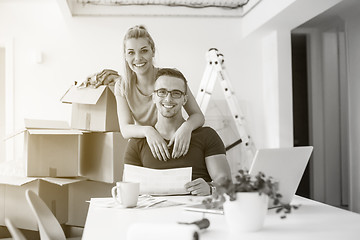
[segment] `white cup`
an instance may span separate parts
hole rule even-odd
[[[130,182],[116,182],[116,186],[113,187],[111,193],[112,191],[112,196],[114,200],[125,207],[135,207],[137,204],[140,188],[140,183]]]

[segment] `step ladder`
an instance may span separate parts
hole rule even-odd
[[[223,55],[215,48],[211,48],[207,53],[206,57],[207,63],[206,69],[205,69],[196,98],[196,100],[200,107],[204,115],[208,106],[216,81],[219,80],[228,105],[237,129],[240,139],[226,147],[227,151],[239,144],[247,150],[248,154],[250,153],[252,158],[254,154],[254,147],[249,135],[247,133],[245,126],[245,118],[243,113],[240,108],[238,101],[232,89],[230,81],[228,76],[225,70],[224,59]]]

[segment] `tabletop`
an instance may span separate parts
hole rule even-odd
[[[127,233],[130,227],[134,224],[139,223],[164,224],[182,222],[190,222],[202,219],[204,217],[210,220],[210,225],[208,229],[200,232],[200,239],[205,240],[226,239],[230,240],[235,239],[264,239],[268,240],[295,239],[325,239],[329,240],[334,239],[359,239],[360,233],[360,214],[355,213],[331,206],[315,201],[297,196],[296,195],[291,203],[300,205],[299,209],[295,210],[285,219],[281,219],[274,209],[269,210],[265,220],[264,226],[260,231],[251,233],[244,233],[238,236],[233,236],[229,233],[224,216],[217,214],[193,212],[184,210],[185,206],[201,202],[204,197],[186,196],[174,196],[165,198],[170,203],[181,203],[181,205],[162,207],[130,209],[108,205],[113,200],[110,198],[95,198],[91,199],[90,205],[84,229],[83,239],[87,240],[96,239],[126,239]]]

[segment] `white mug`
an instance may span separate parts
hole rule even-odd
[[[140,183],[132,182],[116,182],[116,186],[113,187],[111,193],[112,191],[112,196],[116,202],[117,202],[125,207],[135,207],[137,204],[140,188]]]

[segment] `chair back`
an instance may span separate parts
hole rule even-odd
[[[13,240],[26,240],[25,236],[22,233],[13,223],[9,218],[5,218],[5,224],[9,231],[11,235]]]
[[[26,198],[36,218],[38,223],[40,236],[41,240],[65,240],[66,238],[63,230],[60,224],[54,215],[42,199],[35,193],[27,188],[26,193]]]

